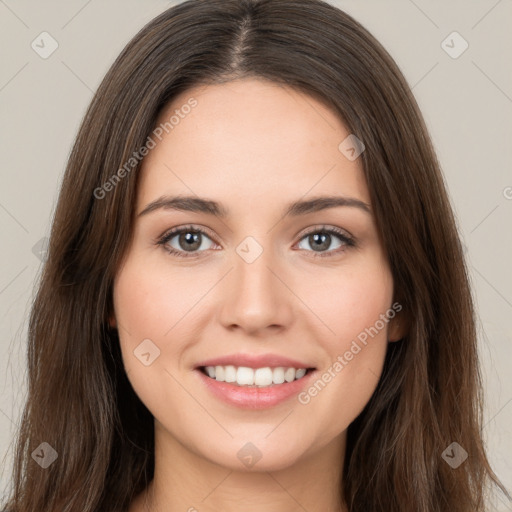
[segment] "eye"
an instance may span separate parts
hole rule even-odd
[[[313,248],[313,250],[308,252],[313,252],[312,257],[327,257],[336,255],[344,251],[349,247],[354,247],[356,244],[355,239],[347,234],[339,228],[320,226],[322,227],[317,227],[305,234],[301,240],[305,240],[309,246]],[[328,250],[333,241],[334,237],[342,242],[334,249],[338,250]]]
[[[184,227],[174,228],[167,232],[160,238],[156,241],[157,245],[161,245],[169,253],[181,257],[192,257],[197,255],[197,252],[202,252],[209,248],[205,238],[212,242],[212,241],[205,230],[192,226],[186,226]]]
[[[205,229],[194,226],[185,226],[172,229],[163,234],[156,242],[157,245],[163,246],[166,251],[171,254],[180,257],[194,257],[210,248],[207,240],[213,244],[212,240],[208,233]],[[355,239],[340,229],[335,227],[317,226],[302,237],[299,243],[299,248],[304,249],[300,245],[304,239],[313,249],[306,252],[313,252],[312,257],[327,257],[336,255],[346,250],[347,248],[356,246]],[[333,239],[337,239],[341,242],[332,250],[331,246]]]

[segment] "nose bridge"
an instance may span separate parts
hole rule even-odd
[[[290,297],[286,292],[286,288],[283,284],[274,274],[279,266],[270,247],[265,247],[252,237],[248,237],[237,246],[234,258],[234,266],[227,284],[228,288],[222,314],[223,324],[227,327],[235,325],[253,332],[271,326],[283,326],[291,320]]]

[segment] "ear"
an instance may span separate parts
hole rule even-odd
[[[388,331],[388,342],[394,342],[402,340],[408,333],[409,327],[407,318],[402,310],[395,315],[389,322]]]

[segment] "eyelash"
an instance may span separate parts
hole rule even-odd
[[[192,258],[197,257],[198,253],[206,251],[191,252],[189,255],[184,251],[180,251],[173,248],[169,248],[166,244],[177,235],[190,232],[203,235],[211,239],[211,237],[206,230],[190,225],[188,226],[174,228],[168,231],[156,240],[155,244],[163,247],[165,251],[172,255],[184,258]],[[321,226],[303,234],[299,242],[310,235],[319,233],[333,235],[337,236],[344,243],[344,247],[333,251],[326,251],[322,252],[308,251],[306,252],[314,252],[313,257],[331,257],[344,251],[348,248],[357,246],[354,238],[349,236],[340,229],[332,227]]]

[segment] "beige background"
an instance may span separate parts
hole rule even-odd
[[[512,82],[511,0],[385,0],[344,0],[330,2],[346,10],[367,27],[385,46],[403,70],[421,106],[441,162],[467,251],[481,329],[480,344],[487,395],[485,434],[492,463],[509,490],[512,486],[512,374],[510,370],[512,350],[512,276],[510,265],[512,250]],[[0,123],[2,155],[0,199],[0,223],[2,246],[0,257],[0,455],[2,462],[0,486],[2,493],[8,484],[13,437],[25,395],[26,326],[35,280],[42,269],[36,244],[49,233],[49,226],[65,164],[79,124],[92,95],[111,63],[138,29],[174,2],[159,0],[76,0],[58,1],[0,0],[0,35],[2,63],[0,71]],[[455,30],[469,43],[469,48],[455,60],[442,49],[441,42]],[[32,49],[31,43],[45,30],[58,42],[57,50],[45,60]],[[494,511],[512,510],[512,505],[498,498]],[[462,48],[455,39],[454,49]]]

